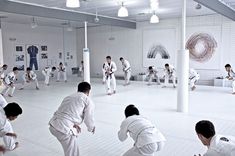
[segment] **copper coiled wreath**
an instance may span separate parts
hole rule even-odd
[[[204,62],[206,62],[211,59],[215,52],[215,50],[217,47],[217,43],[214,37],[206,33],[195,33],[189,38],[186,44],[186,49],[188,49],[189,50],[190,58],[191,59],[195,61],[203,63]]]

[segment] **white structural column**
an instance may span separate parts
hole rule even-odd
[[[85,20],[85,48],[83,49],[83,53],[84,69],[84,81],[90,83],[90,56],[88,47],[88,43],[87,32],[88,34],[87,29],[87,23]]]
[[[1,19],[0,20],[0,65],[3,65],[4,64],[3,57],[3,39],[2,32]]]
[[[181,44],[181,48],[178,52],[177,65],[178,77],[178,81],[177,100],[177,111],[180,112],[186,113],[188,112],[189,98],[188,80],[189,78],[189,54],[188,50],[185,49],[186,41],[186,0],[182,0],[182,26]]]

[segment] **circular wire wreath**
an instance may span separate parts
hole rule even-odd
[[[195,33],[189,38],[186,44],[186,49],[188,49],[189,50],[190,58],[198,62],[206,62],[211,59],[215,52],[215,50],[217,47],[217,43],[214,37],[206,33]]]

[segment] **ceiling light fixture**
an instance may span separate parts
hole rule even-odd
[[[150,6],[152,10],[157,10],[159,7],[159,1],[157,0],[150,0]]]
[[[122,1],[122,6],[121,7],[118,11],[118,17],[128,17],[128,11],[126,7],[125,7],[123,2]]]
[[[73,8],[79,8],[80,6],[80,1],[78,0],[67,0],[66,3],[66,7]]]
[[[99,21],[97,7],[96,10],[96,16],[94,20],[97,24]]]
[[[150,23],[154,24],[159,23],[159,18],[156,14],[155,12],[154,12],[150,19]]]
[[[37,27],[38,25],[36,22],[34,17],[33,16],[31,23],[31,28],[33,29]]]

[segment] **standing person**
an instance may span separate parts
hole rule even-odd
[[[83,79],[84,73],[84,63],[85,62],[81,61],[81,66],[80,64],[79,71],[81,76]]]
[[[34,81],[36,85],[36,90],[39,90],[39,86],[37,78],[37,76],[32,70],[29,66],[26,70],[25,75],[24,73],[22,77],[23,79],[23,83],[21,88],[19,89],[22,90],[23,90],[26,83],[32,83],[30,82]]]
[[[207,146],[208,150],[207,151],[203,156],[235,156],[235,137],[229,136],[231,137],[216,134],[215,128],[212,122],[206,120],[202,120],[197,123],[195,127],[195,130],[199,139],[203,144],[203,145]],[[199,156],[201,156],[200,153]],[[198,155],[193,155],[196,156]]]
[[[2,83],[5,76],[5,71],[6,71],[8,66],[5,64],[1,67],[0,68],[0,87]]]
[[[134,142],[134,147],[127,151],[123,156],[154,156],[154,153],[161,150],[163,147],[166,140],[165,138],[159,130],[150,121],[139,114],[139,110],[133,105],[130,105],[126,107],[125,112],[126,119],[122,122],[120,129],[118,133],[118,137],[120,141],[125,141],[128,137],[128,132],[130,137],[131,136],[135,143]]]
[[[173,83],[173,88],[176,88],[176,73],[175,69],[173,65],[165,64],[164,75],[165,82],[163,88],[165,88],[169,82],[169,79],[172,79]]]
[[[126,60],[122,57],[120,57],[120,60],[122,64],[124,74],[125,84],[123,85],[129,85],[130,84],[131,72],[131,67],[129,61]]]
[[[16,67],[14,67],[12,72],[8,73],[5,77],[3,81],[3,82],[5,86],[5,87],[1,93],[3,96],[7,96],[6,95],[11,88],[11,92],[7,95],[10,97],[12,97],[15,90],[15,86],[14,84],[17,79],[16,78],[16,77],[18,73],[18,68]]]
[[[37,58],[38,50],[37,46],[32,45],[28,47],[27,50],[28,53],[30,57],[30,67],[32,70],[34,65],[36,71],[37,69],[38,71],[38,65]]]
[[[15,120],[21,113],[22,115],[22,108],[16,103],[8,103],[4,108],[0,108],[0,137],[2,137],[5,145],[4,147],[6,151],[11,150],[9,151],[16,149],[19,145],[19,143],[15,141],[17,136],[14,132],[12,126],[10,122],[11,121]]]
[[[106,59],[106,61],[103,66],[103,70],[105,73],[105,78],[107,93],[109,95],[115,94],[116,92],[116,79],[114,73],[116,70],[117,72],[117,68],[115,62],[114,63],[111,59],[111,56],[107,56]]]
[[[57,82],[61,81],[60,80],[61,74],[62,74],[65,82],[67,82],[67,79],[66,68],[61,61],[59,64],[57,76]]]
[[[226,64],[225,66],[225,70],[228,72],[228,76],[227,74],[226,79],[231,80],[229,81],[234,81],[232,83],[233,93],[231,93],[235,95],[235,73],[232,68],[230,64]]]
[[[198,73],[195,69],[191,68],[189,71],[189,77],[191,90],[194,91],[196,88],[195,83],[200,79],[200,75]]]
[[[78,92],[66,97],[62,102],[58,109],[54,114],[52,118],[49,123],[50,127],[49,128],[50,132],[56,137],[61,144],[63,148],[65,156],[79,156],[78,134],[82,132],[80,127],[83,121],[87,127],[88,131],[93,133],[93,135],[95,131],[94,118],[94,105],[89,96],[91,88],[90,84],[86,82],[81,82],[78,86]]]
[[[160,80],[158,76],[157,77],[157,73],[158,71],[153,67],[155,66],[149,66],[148,69],[146,78],[148,81],[148,85],[150,85],[154,78],[155,79],[156,79],[158,85],[160,85]]]
[[[44,83],[48,86],[49,86],[49,81],[50,77],[53,77],[54,76],[54,72],[56,69],[56,67],[51,67],[53,68],[49,67],[45,67],[42,71],[43,76],[44,74],[45,79]]]

